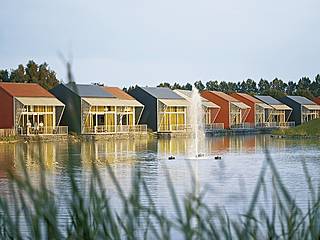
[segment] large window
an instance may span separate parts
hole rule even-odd
[[[265,121],[265,109],[263,107],[256,105],[255,116],[255,123],[264,123]]]
[[[31,133],[33,129],[39,133],[52,133],[55,126],[55,108],[52,106],[33,106],[29,105],[31,106],[24,106],[21,113],[19,121],[18,126],[17,126],[20,132],[26,132],[28,127],[29,133]]]
[[[186,108],[184,107],[176,107],[172,106],[168,107],[164,106],[161,108],[160,115],[160,128],[159,126],[160,131],[181,131],[179,130],[185,129],[186,121]]]
[[[302,123],[304,123],[320,117],[320,111],[318,110],[310,110],[304,107],[303,106],[302,113]]]
[[[269,117],[270,121],[271,122],[282,123],[286,122],[286,115],[284,110],[275,110],[271,112]]]
[[[230,114],[231,120],[231,126],[234,125],[240,124],[242,123],[241,114],[241,109],[238,107],[232,104],[231,105],[231,110]]]
[[[112,132],[116,131],[116,126],[125,126],[129,125],[131,126],[135,124],[134,115],[134,107],[118,106],[119,107],[111,106],[92,106],[90,109],[85,121],[85,132]]]

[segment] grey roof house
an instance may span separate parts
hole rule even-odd
[[[137,87],[128,93],[145,106],[140,122],[144,124],[147,124],[150,129],[155,132],[179,132],[186,131],[188,127],[188,116],[187,109],[189,105],[189,102],[175,92],[168,88],[158,87]]]
[[[268,122],[273,123],[278,127],[285,127],[294,125],[294,122],[288,122],[290,116],[292,112],[292,108],[274,98],[270,96],[260,95],[256,95],[255,98],[256,98],[272,107],[272,109],[268,110],[266,115],[267,121]]]
[[[309,121],[320,117],[320,105],[318,105],[314,102],[302,96],[285,96],[287,97],[283,97],[280,101],[291,107],[293,109],[292,113],[290,117],[290,121],[293,121],[298,125],[305,123]]]
[[[70,130],[79,134],[94,134],[125,133],[135,131],[135,127],[140,116],[137,116],[135,109],[138,107],[143,108],[142,104],[135,102],[134,107],[131,103],[127,106],[126,102],[107,92],[101,87],[94,85],[87,85],[71,83],[67,84],[60,84],[49,91],[67,106],[61,122],[70,126]]]

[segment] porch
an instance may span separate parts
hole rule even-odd
[[[138,124],[143,110],[144,106],[136,101],[124,100],[120,99],[96,98],[83,98],[82,103],[82,118],[81,123],[82,129],[81,133],[85,135],[98,134],[142,133],[147,133],[147,126]]]

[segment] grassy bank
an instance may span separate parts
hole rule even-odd
[[[301,137],[320,137],[320,119],[315,119],[304,124],[291,128],[285,129],[281,129],[273,131],[272,134],[277,135],[287,136],[296,137],[294,136]]]
[[[131,184],[132,188],[130,193],[125,192],[117,179],[110,166],[108,166],[108,172],[112,180],[108,185],[114,184],[117,190],[117,195],[122,206],[120,211],[113,207],[100,174],[96,167],[92,165],[91,181],[88,185],[77,181],[70,165],[68,169],[68,175],[70,182],[70,195],[65,196],[64,204],[69,211],[63,215],[68,219],[63,225],[59,216],[61,212],[61,206],[57,203],[55,193],[50,191],[47,187],[45,169],[41,162],[39,172],[41,181],[36,187],[24,166],[23,174],[18,176],[10,173],[11,183],[9,189],[10,197],[6,198],[0,195],[0,239],[175,239],[178,235],[183,239],[320,239],[320,198],[318,186],[314,186],[311,181],[306,164],[302,161],[306,179],[306,186],[309,190],[309,196],[305,196],[307,206],[301,207],[289,193],[267,151],[266,159],[261,169],[250,203],[242,214],[231,217],[223,207],[211,208],[204,201],[205,193],[196,191],[195,179],[191,171],[193,190],[180,199],[177,195],[169,175],[166,182],[175,211],[174,216],[168,214],[157,206],[147,185],[137,167],[134,173]],[[267,209],[259,204],[259,199],[267,194],[267,189],[265,185],[267,172],[271,172],[273,181],[271,202],[272,210]],[[68,163],[72,163],[76,156],[70,155]],[[140,201],[143,196],[148,201]]]

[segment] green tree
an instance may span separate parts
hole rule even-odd
[[[239,91],[253,95],[251,94],[257,94],[258,91],[256,82],[255,81],[251,79],[247,79],[246,81],[242,81],[240,84],[240,81],[237,85],[237,91]]]
[[[25,68],[22,64],[19,65],[17,69],[15,69],[11,70],[10,77],[9,75],[8,81],[12,82],[21,83],[37,83],[46,89],[50,89],[57,85],[59,82],[54,71],[49,69],[48,63],[44,63],[38,66],[35,62],[30,60]]]
[[[226,93],[232,93],[236,92],[237,87],[237,83],[233,82],[228,82],[227,85],[227,89]]]
[[[268,81],[263,79],[261,79],[258,84],[258,93],[261,95],[267,95],[270,89],[270,85]]]
[[[172,89],[182,89],[181,85],[178,83],[174,83],[172,87]]]
[[[311,84],[311,89],[313,96],[320,96],[320,76],[318,73],[317,76],[316,76],[314,81]]]
[[[291,81],[289,81],[287,85],[286,92],[286,94],[291,95],[295,95],[296,93],[297,88],[297,84],[295,82]]]
[[[212,91],[219,91],[220,89],[219,90],[219,85],[218,81],[214,80],[216,81],[213,81],[211,80],[207,82],[206,85],[206,89]]]
[[[197,81],[194,83],[194,85],[199,91],[203,91],[205,88],[205,87],[201,80]]]
[[[164,82],[162,83],[161,83],[156,87],[163,87],[172,88],[170,84],[171,83]]]
[[[186,90],[190,90],[191,92],[192,88],[192,85],[190,83],[186,83],[188,84],[182,86],[182,89]]]
[[[302,96],[306,97],[313,100],[314,96],[311,90],[311,80],[307,77],[302,77],[299,81],[297,85],[297,90],[296,94]]]
[[[219,84],[219,90],[223,92],[228,92],[228,83],[225,81],[221,81]]]
[[[10,80],[9,74],[8,70],[0,70],[0,82],[9,82]]]
[[[22,83],[26,82],[25,73],[25,69],[23,65],[21,64],[19,64],[17,69],[11,71],[10,78],[10,82],[13,82]]]

